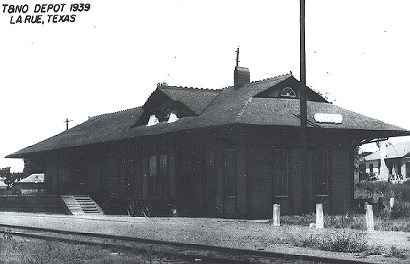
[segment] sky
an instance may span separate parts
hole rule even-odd
[[[249,67],[252,81],[292,72],[299,79],[299,0],[233,1],[157,0],[147,1],[125,0],[113,1],[89,0],[90,8],[87,12],[73,12],[68,9],[75,1],[53,1],[43,2],[0,0],[0,30],[1,36],[0,83],[1,91],[0,168],[9,167],[16,172],[23,170],[22,160],[3,158],[7,155],[64,131],[66,117],[73,121],[69,123],[70,128],[85,121],[88,117],[143,105],[158,83],[166,82],[171,85],[217,89],[233,85],[233,72],[235,64],[236,48],[240,47],[240,66]],[[408,103],[410,85],[407,81],[410,61],[410,38],[408,34],[410,0],[306,0],[306,40],[307,86],[326,95],[336,105],[410,130]],[[63,12],[34,13],[36,3],[66,3]],[[18,15],[40,15],[44,24],[16,23]],[[28,4],[28,13],[8,13],[8,7],[4,10],[3,4]],[[75,22],[48,23],[48,15],[55,15],[57,20],[75,14]]]

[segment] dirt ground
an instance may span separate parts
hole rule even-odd
[[[318,229],[301,226],[289,225],[274,227],[267,221],[196,218],[153,218],[118,216],[94,216],[90,217],[45,215],[22,213],[12,213],[0,212],[0,223],[5,224],[38,227],[81,232],[90,232],[119,235],[158,240],[209,245],[233,248],[268,251],[291,254],[321,256],[345,259],[359,259],[373,262],[390,263],[406,263],[406,260],[396,258],[388,255],[392,246],[404,252],[408,257],[410,250],[410,233],[404,232],[394,232],[378,231],[363,233],[369,246],[377,247],[381,251],[376,255],[369,255],[349,253],[332,252],[294,246],[293,239],[303,238],[312,235],[325,235],[331,232],[341,232],[341,229]],[[345,232],[358,233],[364,232],[350,229]]]

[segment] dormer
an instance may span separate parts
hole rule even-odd
[[[164,85],[160,85],[151,95],[146,102],[142,107],[144,111],[140,117],[132,127],[143,126],[153,126],[160,123],[172,123],[176,122],[181,118],[189,116],[196,116],[197,114],[180,101],[176,100],[163,91]]]
[[[291,77],[283,81],[265,89],[265,90],[259,93],[254,96],[256,98],[280,98],[295,99],[299,99],[300,91],[300,82],[293,77]],[[306,85],[306,96],[308,101],[323,102],[328,102],[326,99],[308,87]]]

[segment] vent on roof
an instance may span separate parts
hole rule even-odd
[[[158,118],[154,115],[151,115],[148,122],[147,126],[152,126],[158,124],[159,122]]]

